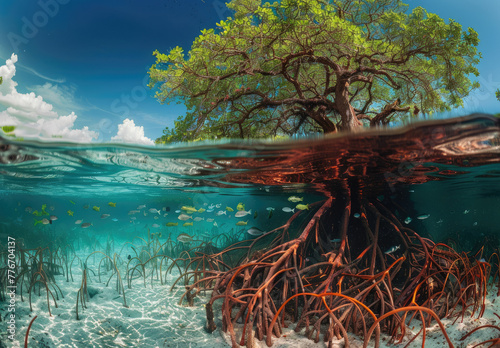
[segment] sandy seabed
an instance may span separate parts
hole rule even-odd
[[[61,275],[56,276],[56,282],[65,297],[57,300],[58,308],[50,301],[52,316],[48,313],[45,290],[41,289],[41,296],[33,294],[33,311],[30,311],[28,296],[24,293],[24,302],[17,294],[15,305],[16,334],[13,340],[9,339],[7,328],[10,313],[5,303],[0,307],[1,320],[0,325],[0,347],[23,347],[26,331],[32,318],[37,315],[29,334],[28,347],[48,348],[71,347],[124,347],[217,348],[230,347],[228,336],[220,331],[220,300],[215,302],[214,309],[218,330],[210,334],[205,331],[206,313],[203,305],[210,297],[196,297],[194,307],[180,306],[178,302],[185,289],[180,285],[170,292],[170,288],[178,276],[178,271],[168,275],[166,285],[161,285],[159,280],[155,280],[151,284],[151,277],[147,278],[145,287],[143,278],[135,276],[130,290],[124,279],[126,301],[129,308],[123,306],[123,296],[116,291],[116,275],[105,287],[111,272],[101,276],[102,283],[98,283],[98,277],[90,272],[88,283],[89,290],[93,295],[84,310],[79,308],[80,320],[76,320],[75,304],[77,292],[81,284],[82,269],[73,266],[73,282],[67,282],[65,276]],[[457,348],[471,347],[480,342],[500,337],[500,331],[493,328],[486,328],[479,330],[464,341],[459,341],[463,336],[475,328],[486,324],[500,326],[500,319],[493,314],[500,314],[500,297],[496,297],[497,286],[489,286],[486,301],[486,310],[482,317],[465,317],[463,321],[447,319],[442,320],[450,339]],[[315,348],[328,347],[323,341],[315,343],[299,333],[295,333],[292,325],[284,330],[284,337],[273,339],[273,348],[300,347],[298,348]],[[447,347],[445,338],[434,320],[426,331],[426,340],[425,347]],[[420,330],[419,321],[415,320],[407,331],[407,336],[403,343],[396,345],[389,343],[389,337],[382,335],[380,348],[397,347],[404,347],[410,338]],[[359,338],[349,333],[350,348],[363,347],[363,341]],[[100,256],[89,258],[89,269],[94,269],[96,274]],[[409,346],[409,347],[422,347],[422,333]],[[267,347],[266,342],[254,341],[253,347]],[[334,347],[343,348],[345,344],[343,339],[334,343]],[[373,339],[368,346],[374,347]]]

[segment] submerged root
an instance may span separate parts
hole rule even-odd
[[[251,253],[252,244],[243,263],[232,268],[225,264],[221,268],[223,252],[211,257],[204,255],[205,260],[219,260],[206,263],[192,271],[194,282],[186,287],[185,297],[191,304],[195,295],[203,290],[212,290],[211,298],[206,306],[206,329],[210,332],[215,330],[213,307],[215,301],[221,300],[222,330],[229,334],[233,348],[252,344],[253,339],[264,340],[271,347],[273,337],[281,337],[284,328],[291,323],[296,323],[295,331],[305,330],[305,335],[318,343],[321,334],[330,347],[334,339],[344,339],[345,346],[349,348],[348,331],[365,337],[365,346],[375,330],[375,347],[379,345],[380,331],[391,335],[393,340],[401,342],[405,336],[406,326],[417,314],[424,324],[448,316],[464,316],[468,307],[479,316],[483,314],[487,275],[490,271],[486,262],[477,262],[443,244],[436,244],[423,238],[407,228],[378,201],[372,203],[359,199],[360,215],[357,220],[357,229],[351,231],[351,199],[339,203],[341,207],[331,208],[335,198],[330,198],[322,203],[300,235],[294,239],[286,241],[290,224],[301,212],[296,213],[285,225],[266,234],[280,232],[268,249]],[[381,246],[381,234],[399,242],[398,253],[384,252]],[[321,221],[328,217],[337,223],[332,226],[334,233],[322,231]],[[363,242],[348,243],[349,238],[357,238]],[[414,315],[407,319],[409,312]]]

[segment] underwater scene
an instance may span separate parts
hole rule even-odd
[[[403,128],[296,140],[292,142],[236,141],[164,147],[32,141],[0,138],[1,203],[0,216],[0,252],[1,347],[10,347],[378,347],[452,347],[493,346],[498,343],[500,232],[498,222],[500,203],[500,119],[484,115],[475,115],[454,119],[422,122]]]

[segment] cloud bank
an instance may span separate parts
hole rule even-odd
[[[0,66],[0,76],[4,79],[0,87],[0,126],[17,126],[14,132],[17,137],[52,139],[61,139],[69,141],[86,143],[98,139],[98,133],[89,129],[88,126],[78,129],[73,127],[78,116],[73,111],[83,109],[74,99],[75,91],[74,87],[63,86],[47,82],[43,85],[39,85],[29,88],[30,93],[19,93],[17,89],[18,84],[14,80],[16,72],[17,55],[13,54],[6,62],[4,66]],[[154,141],[144,135],[144,127],[135,125],[135,121],[127,118],[119,125],[117,134],[110,139],[113,141],[145,145],[154,145]],[[59,111],[70,112],[66,115],[60,115],[54,108]]]
[[[61,116],[53,110],[53,106],[43,100],[42,96],[37,96],[34,92],[26,93],[18,93],[17,88],[18,84],[13,79],[16,73],[17,55],[12,54],[11,58],[6,61],[6,64],[0,67],[0,74],[3,78],[3,83],[0,87],[0,105],[6,109],[0,112],[0,126],[8,125],[11,126],[16,126],[15,135],[19,137],[60,138],[71,141],[80,142],[89,142],[97,138],[98,133],[90,130],[87,126],[80,129],[74,129],[74,123],[77,117],[74,112]]]
[[[117,135],[111,138],[112,141],[118,141],[126,143],[133,143],[145,145],[154,145],[154,141],[149,138],[145,137],[144,132],[144,127],[135,125],[134,121],[127,118],[123,122],[122,124],[118,125],[118,130]]]

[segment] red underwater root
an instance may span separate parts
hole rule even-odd
[[[28,348],[28,342],[29,334],[31,327],[33,323],[37,317],[36,315],[30,322],[29,327],[28,325],[27,331],[25,337],[24,347],[27,348]]]
[[[181,278],[194,280],[190,285],[186,283],[186,297],[191,305],[194,296],[204,290],[212,290],[211,298],[206,306],[207,331],[216,330],[213,308],[214,301],[221,300],[222,330],[229,334],[233,348],[251,344],[254,339],[265,340],[268,346],[272,346],[272,337],[282,337],[284,328],[295,322],[295,332],[305,329],[305,335],[316,342],[322,338],[331,348],[335,339],[344,339],[345,347],[349,347],[348,332],[364,337],[366,348],[375,330],[374,346],[378,348],[381,331],[389,334],[393,341],[403,341],[408,323],[416,318],[422,320],[424,345],[426,328],[432,319],[438,323],[450,347],[453,347],[440,320],[444,317],[463,318],[468,310],[479,317],[484,313],[487,277],[490,273],[489,264],[475,261],[443,244],[436,244],[402,225],[398,218],[377,200],[370,201],[363,198],[360,190],[351,191],[345,184],[343,194],[311,205],[317,209],[299,235],[289,240],[291,223],[304,212],[296,212],[286,224],[255,239],[247,249],[247,254],[243,262],[231,269],[230,262],[225,262],[226,250],[210,256],[203,255],[191,260],[192,267]],[[253,251],[254,244],[274,238],[266,249]],[[360,213],[353,219],[351,214],[352,206]],[[395,245],[399,246],[395,252],[384,251]],[[227,250],[245,247],[240,244]],[[384,244],[389,239],[393,245]]]

